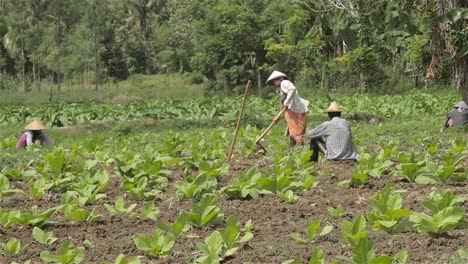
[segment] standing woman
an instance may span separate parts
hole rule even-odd
[[[306,131],[306,116],[308,109],[309,102],[305,100],[300,97],[296,88],[292,82],[288,80],[287,75],[278,71],[274,71],[267,80],[267,84],[271,83],[276,87],[280,88],[282,109],[286,106],[287,110],[285,113],[285,116],[287,124],[287,131],[286,133],[290,138],[291,145],[303,145],[304,136]]]
[[[26,132],[22,135],[16,146],[17,149],[23,149],[27,147],[28,146],[32,145],[36,142],[39,141],[42,146],[46,146],[51,147],[52,145],[50,141],[41,131],[47,129],[39,120],[35,120],[25,127]]]

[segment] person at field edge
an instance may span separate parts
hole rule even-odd
[[[293,83],[288,78],[286,74],[278,71],[274,71],[267,80],[267,84],[272,84],[280,89],[281,97],[281,109],[287,108],[285,115],[287,126],[286,135],[290,137],[291,145],[303,145],[304,137],[306,130],[306,116],[308,109],[309,102],[301,98],[298,93],[297,89]],[[274,121],[279,121],[279,119],[275,117]]]
[[[360,157],[359,156],[358,151],[352,140],[351,128],[349,124],[345,119],[341,118],[342,109],[338,105],[336,102],[332,102],[329,107],[325,110],[328,114],[330,120],[323,123],[307,133],[307,137],[311,139],[310,148],[313,152],[310,161],[317,162],[319,157],[319,153],[324,154],[326,159],[335,161],[344,160],[351,160],[358,161]],[[327,139],[325,143],[323,139],[325,137]]]
[[[52,145],[51,141],[49,140],[47,136],[44,135],[42,131],[43,130],[47,129],[39,120],[35,120],[25,127],[26,132],[24,133],[23,133],[16,146],[17,149],[23,149],[34,144],[38,141],[40,142],[41,146],[46,146],[51,147]]]
[[[468,105],[464,101],[460,101],[460,102],[454,105],[455,110],[449,114],[445,123],[445,128],[449,128],[463,126],[468,124]]]

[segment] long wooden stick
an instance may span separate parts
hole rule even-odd
[[[230,149],[228,153],[227,160],[229,162],[231,160],[234,148],[237,138],[240,127],[241,120],[243,115],[246,101],[248,93],[248,91],[252,84],[251,80],[249,80],[245,88],[245,90],[242,103],[240,112],[238,118],[236,128],[231,146],[230,145]]]
[[[272,122],[263,132],[260,136],[256,139],[255,144],[259,144],[259,143],[271,129],[278,121],[272,121]],[[280,118],[284,113],[287,109],[287,107],[285,107],[278,113],[275,119],[275,120]]]

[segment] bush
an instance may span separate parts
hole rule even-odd
[[[200,72],[193,72],[190,76],[190,82],[193,84],[202,84],[204,82],[205,78],[205,76]]]
[[[8,75],[0,74],[0,90],[5,91],[16,91],[19,86],[19,81],[15,78],[12,76]]]

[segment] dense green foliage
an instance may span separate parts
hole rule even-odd
[[[369,92],[398,92],[419,85],[435,54],[438,62],[430,80],[440,80],[445,86],[454,75],[451,63],[467,54],[466,40],[467,34],[463,24],[468,14],[463,3],[453,0],[453,9],[445,9],[435,1],[384,1],[362,0],[343,1],[325,0],[188,0],[0,0],[0,90],[22,87],[26,90],[40,88],[41,80],[47,79],[59,85],[66,80],[82,86],[107,82],[124,79],[133,74],[190,73],[195,84],[207,79],[209,91],[231,93],[248,79],[253,79],[260,88],[271,70],[280,69],[310,89],[351,89]],[[440,24],[453,26],[442,35],[452,44],[445,48],[437,41],[435,28]]]
[[[232,120],[237,117],[239,106],[239,98],[217,98],[216,100],[210,99],[180,100],[150,101],[144,101],[116,104],[96,104],[92,103],[76,104],[62,104],[31,106],[12,107],[8,106],[0,107],[0,126],[14,126],[25,123],[35,118],[41,119],[49,126],[57,127],[89,124],[97,122],[151,119],[179,119],[196,121],[213,119]],[[348,96],[340,98],[340,103],[345,106],[345,112],[354,119],[388,118],[396,116],[405,116],[419,114],[433,114],[441,117],[452,108],[453,101],[457,100],[455,95],[439,94],[439,95],[420,93],[415,93],[406,95],[370,97],[365,95]],[[250,97],[247,103],[246,110],[247,117],[256,118],[268,115],[272,116],[278,112],[277,100],[263,100],[257,97]],[[322,113],[328,104],[328,98],[312,98],[309,108],[312,113]]]
[[[275,127],[264,143],[269,148],[269,156],[257,157],[254,143],[261,129],[243,125],[234,156],[238,160],[267,162],[268,166],[261,167],[251,163],[243,169],[232,170],[236,163],[226,163],[226,153],[233,130],[222,126],[208,130],[203,125],[194,124],[189,130],[160,132],[146,128],[135,133],[120,133],[116,130],[91,131],[84,128],[81,135],[65,136],[56,128],[49,132],[55,148],[28,147],[24,150],[15,150],[18,131],[1,131],[0,152],[0,196],[2,203],[0,210],[0,226],[5,232],[26,230],[37,243],[28,243],[26,237],[3,236],[0,246],[0,259],[8,257],[27,262],[24,254],[35,252],[30,262],[79,263],[89,262],[93,241],[72,238],[57,234],[63,228],[103,226],[119,219],[130,219],[139,225],[151,223],[151,230],[124,234],[131,245],[122,253],[142,256],[125,262],[126,256],[114,256],[122,263],[138,263],[138,258],[144,262],[166,257],[177,257],[173,251],[181,243],[191,243],[189,253],[191,262],[216,263],[225,258],[242,263],[245,245],[264,235],[245,214],[242,221],[235,219],[222,203],[227,198],[239,207],[248,202],[262,203],[265,199],[278,197],[277,206],[301,201],[308,191],[322,195],[321,184],[334,176],[323,174],[325,163],[308,163],[311,152],[306,148],[289,149],[281,126]],[[466,198],[450,190],[455,186],[466,183],[468,172],[457,160],[466,158],[468,151],[466,137],[462,130],[443,131],[439,123],[445,119],[441,113],[451,105],[442,96],[416,93],[403,96],[385,96],[372,98],[360,96],[342,98],[349,115],[366,114],[371,110],[389,118],[383,122],[364,119],[353,124],[353,136],[363,158],[360,165],[350,169],[349,177],[360,174],[365,175],[365,180],[355,185],[344,184],[340,187],[372,190],[373,195],[350,214],[349,202],[361,202],[361,197],[356,197],[356,201],[339,201],[346,207],[333,214],[339,224],[329,224],[330,219],[303,219],[294,223],[297,233],[292,233],[288,250],[294,246],[293,238],[301,245],[316,246],[311,263],[325,263],[326,248],[320,249],[331,238],[336,241],[332,246],[342,248],[343,256],[326,255],[327,260],[338,258],[349,263],[404,263],[414,249],[405,245],[392,255],[387,252],[390,246],[373,243],[375,238],[401,232],[410,233],[411,237],[427,233],[435,240],[452,232],[466,232]],[[147,102],[139,108],[133,103],[113,106],[122,108],[117,120],[129,117],[124,115],[154,110],[161,104],[177,114],[168,118],[192,119],[213,118],[205,115],[214,109],[219,122],[232,118],[236,104],[230,98],[203,104],[198,101]],[[60,106],[63,113],[98,113],[94,119],[86,119],[84,123],[104,122],[114,116],[105,114],[109,105],[84,105]],[[275,102],[251,97],[247,113],[262,106],[262,114],[276,111]],[[413,180],[406,168],[397,166],[412,164],[419,160],[431,165]],[[406,195],[404,191],[427,185],[440,187],[416,200]],[[164,199],[179,208],[166,224],[168,214],[161,208]],[[322,98],[313,103],[314,112],[324,108],[328,102]],[[55,105],[36,107],[46,114],[58,112]],[[14,207],[20,197],[32,207]],[[388,187],[367,184],[374,180],[385,181]],[[277,233],[284,233],[281,229],[288,222],[280,222]],[[25,122],[26,116],[18,116],[15,122]],[[436,181],[417,181],[422,177],[428,177]],[[81,123],[80,119],[71,119],[70,123]],[[377,233],[371,230],[384,230],[389,233]],[[326,210],[327,204],[315,205]],[[293,260],[284,263],[303,263]]]

